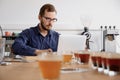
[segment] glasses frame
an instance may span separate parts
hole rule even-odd
[[[48,17],[44,16],[42,17],[48,22],[52,22],[50,21],[55,22],[57,22],[57,18],[54,18],[52,19]]]

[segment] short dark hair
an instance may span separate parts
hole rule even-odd
[[[50,12],[56,12],[57,13],[56,9],[55,8],[52,4],[44,4],[41,8],[39,14],[40,16],[44,16],[45,12],[45,11]]]

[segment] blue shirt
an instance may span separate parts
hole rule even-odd
[[[35,55],[34,53],[36,49],[38,49],[42,50],[51,48],[54,52],[57,51],[58,41],[59,37],[59,33],[55,31],[52,30],[51,29],[45,37],[40,34],[39,25],[35,26],[37,27],[32,27],[21,32],[18,37],[17,37],[12,45],[13,52],[16,54],[21,55],[29,56],[33,56]]]

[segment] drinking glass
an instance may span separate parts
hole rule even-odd
[[[53,54],[40,54],[42,55],[38,55],[39,60],[38,63],[40,69],[40,73],[41,79],[39,80],[60,80],[60,71],[62,64],[63,57],[61,55]]]
[[[62,53],[63,57],[63,63],[66,64],[71,64],[72,63],[72,59],[73,55],[71,51],[65,51]]]
[[[78,53],[81,64],[88,64],[89,63],[89,59],[90,55],[88,51],[80,51],[82,52]]]
[[[79,55],[80,51],[75,51],[74,54],[75,63],[78,64],[80,64],[80,60]]]
[[[102,52],[98,52],[97,55],[97,60],[96,58],[98,68],[98,72],[102,72],[103,71],[102,62]]]
[[[108,74],[107,63],[107,55],[110,54],[106,52],[102,52],[102,56],[101,57],[102,61],[102,65],[104,74]]]
[[[95,52],[92,52],[91,55],[92,67],[93,69],[97,69],[98,68],[97,65],[97,54],[99,53]]]
[[[116,53],[109,53],[107,56],[107,61],[106,59],[107,63],[106,62],[107,66],[108,71],[109,70],[108,74],[109,76],[113,76],[119,73],[120,73],[120,54]]]

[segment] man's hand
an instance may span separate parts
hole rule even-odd
[[[36,49],[35,52],[36,55],[46,52],[48,53],[52,53],[53,52],[52,49],[48,49],[42,50]]]

